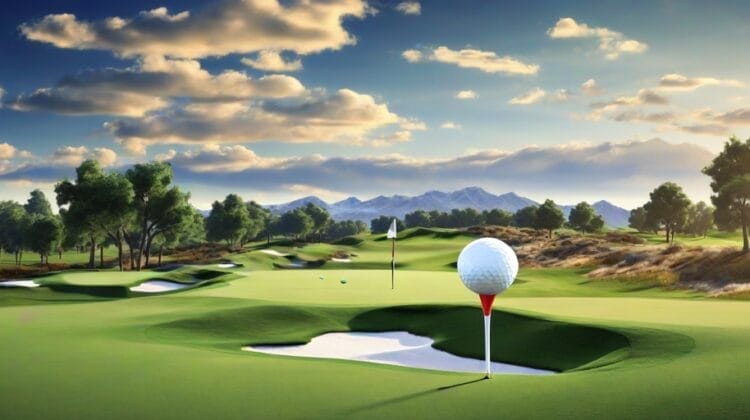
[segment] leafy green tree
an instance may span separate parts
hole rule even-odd
[[[95,254],[98,242],[106,239],[118,248],[118,266],[120,271],[124,271],[123,256],[123,244],[127,236],[127,229],[133,222],[135,215],[133,207],[134,192],[130,181],[123,175],[116,172],[105,174],[97,162],[90,160],[82,163],[77,170],[77,176],[75,183],[65,180],[57,184],[56,189],[58,206],[67,206],[61,213],[67,235],[79,236],[85,233],[89,240],[90,252],[89,267],[95,267]]]
[[[672,182],[666,182],[658,187],[650,193],[650,201],[643,206],[647,214],[647,219],[658,222],[665,229],[666,241],[669,242],[673,241],[675,232],[684,226],[687,215],[687,210],[691,203],[680,186]]]
[[[562,211],[552,200],[548,199],[541,205],[540,205],[536,212],[536,216],[534,224],[534,228],[542,230],[547,230],[550,238],[552,238],[553,232],[555,229],[559,229],[566,220]]]
[[[512,225],[516,227],[523,228],[534,227],[536,222],[537,213],[539,206],[527,206],[516,211],[513,215]]]
[[[467,208],[463,209],[453,209],[450,214],[452,222],[451,221],[450,227],[455,227],[459,228],[484,224],[484,220],[481,214],[476,210],[472,208]]]
[[[76,170],[76,178],[74,182],[64,180],[55,185],[55,189],[58,207],[68,206],[63,215],[63,221],[67,229],[85,235],[89,248],[89,268],[96,268],[96,252],[97,244],[103,233],[99,225],[100,220],[96,203],[97,183],[104,175],[99,162],[92,160],[86,160]]]
[[[50,251],[54,249],[58,244],[62,237],[62,226],[57,217],[50,215],[37,215],[32,217],[31,222],[27,225],[25,234],[27,248],[38,253],[40,257],[40,267],[49,263],[48,258]]]
[[[654,230],[649,228],[648,217],[645,209],[641,206],[630,211],[630,215],[628,221],[630,227],[640,232],[644,232]]]
[[[703,173],[712,178],[711,187],[714,193],[711,198],[712,202],[716,208],[715,215],[715,220],[718,227],[723,230],[733,230],[737,227],[742,227],[743,245],[743,252],[748,253],[750,249],[748,238],[748,223],[750,223],[750,215],[748,208],[747,199],[744,194],[743,178],[750,175],[750,138],[743,142],[733,136],[725,143],[724,148],[714,159],[710,165],[703,169]]]
[[[592,220],[596,215],[594,208],[585,201],[579,203],[573,208],[570,211],[568,218],[569,225],[574,229],[582,232],[587,231]]]
[[[231,247],[239,245],[246,234],[250,219],[248,209],[241,197],[235,194],[228,194],[223,202],[217,201],[213,203],[211,212],[206,220],[206,229],[208,239],[212,241],[225,241]]]
[[[705,202],[701,201],[689,207],[687,215],[687,231],[694,235],[705,237],[714,224],[714,207],[708,206]]]
[[[494,209],[487,211],[483,212],[483,216],[484,222],[488,225],[505,226],[509,226],[512,222],[513,218],[513,214],[507,211],[500,209]]]
[[[285,235],[292,235],[297,239],[305,236],[311,232],[314,227],[314,220],[301,208],[297,208],[281,215],[278,224],[279,232]]]
[[[605,225],[605,221],[601,215],[595,215],[594,218],[593,216],[584,230],[590,232],[598,232],[602,231]]]
[[[249,242],[257,238],[260,234],[265,233],[267,234],[268,222],[272,216],[270,211],[254,201],[249,201],[246,205],[249,217],[249,223],[246,229],[245,239],[244,242]]]
[[[30,215],[35,216],[52,216],[53,214],[50,204],[45,195],[40,189],[36,189],[30,192],[30,197],[27,202],[24,206],[25,211]]]
[[[184,218],[191,214],[189,206],[189,194],[181,192],[177,186],[171,186],[173,179],[173,173],[171,165],[165,162],[151,162],[143,164],[136,164],[126,172],[126,177],[132,185],[134,193],[135,221],[134,225],[139,233],[137,237],[137,243],[130,243],[131,251],[134,246],[137,246],[137,259],[134,267],[140,271],[144,264],[144,257],[147,260],[154,237],[173,227],[182,223]]]
[[[311,218],[313,222],[313,226],[311,229],[311,233],[318,235],[318,239],[321,240],[322,235],[328,225],[332,220],[327,210],[323,208],[312,203],[308,203],[307,205],[303,207],[303,211]]]
[[[370,227],[370,231],[374,234],[386,233],[390,227],[393,219],[396,219],[397,223],[397,230],[400,231],[405,229],[404,223],[398,218],[391,216],[386,216],[383,215],[371,220]]]
[[[342,221],[335,221],[328,226],[325,234],[326,240],[332,241],[347,237],[356,235],[367,231],[367,227],[364,222],[351,220],[346,220]]]
[[[405,225],[411,228],[414,227],[431,227],[431,220],[430,213],[423,210],[416,210],[412,212],[405,214],[404,221]]]
[[[28,216],[23,206],[16,202],[12,201],[2,201],[0,204],[0,248],[6,251],[14,254],[14,260],[16,265],[20,264],[22,251],[24,246],[24,233],[25,227],[28,221]]]

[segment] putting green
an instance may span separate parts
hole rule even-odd
[[[238,255],[233,262],[258,258],[258,265],[229,270],[191,266],[172,272],[121,275],[115,272],[61,274],[44,278],[45,282],[77,286],[124,287],[152,278],[187,278],[202,270],[221,272],[215,284],[169,294],[113,299],[45,288],[0,290],[0,396],[0,418],[163,418],[486,418],[744,418],[750,411],[750,302],[707,299],[696,293],[664,290],[650,283],[589,281],[581,271],[557,269],[522,270],[517,283],[496,302],[493,326],[493,356],[496,361],[555,369],[564,373],[548,376],[497,375],[493,380],[478,380],[477,375],[423,370],[340,360],[290,358],[240,351],[243,344],[300,343],[324,332],[402,330],[433,338],[437,347],[463,356],[482,356],[481,315],[476,297],[465,290],[449,267],[466,238],[450,237],[426,250],[421,237],[404,241],[402,259],[409,268],[397,272],[395,291],[390,289],[390,271],[358,268],[258,271],[259,266],[270,268],[271,258],[256,257],[257,251]],[[386,243],[370,240],[358,245],[359,257],[375,263]]]

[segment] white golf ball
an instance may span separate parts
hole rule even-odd
[[[501,293],[511,286],[518,272],[519,266],[517,256],[510,246],[500,240],[493,238],[483,238],[474,241],[467,245],[460,253],[457,264],[458,272],[462,282],[467,288],[480,295],[495,295]]]

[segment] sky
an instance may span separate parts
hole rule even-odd
[[[750,138],[750,49],[742,47],[750,35],[750,4],[744,1],[556,2],[300,0],[144,1],[117,2],[28,0],[0,14],[0,199],[25,200],[31,189],[40,188],[53,198],[53,185],[86,159],[96,159],[109,170],[122,170],[135,163],[158,160],[171,162],[177,183],[192,193],[192,203],[203,209],[230,192],[264,203],[277,203],[313,194],[331,202],[351,196],[362,198],[479,186],[498,194],[512,191],[539,201],[549,197],[563,204],[604,199],[630,209],[644,203],[652,189],[664,181],[678,182],[695,201],[709,199],[709,179],[700,173],[731,135]]]

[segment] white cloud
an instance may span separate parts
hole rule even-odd
[[[536,103],[542,100],[547,94],[547,92],[540,88],[535,88],[531,90],[513,98],[508,101],[509,104],[518,105],[528,105]]]
[[[173,98],[190,98],[197,101],[236,101],[254,98],[278,98],[300,96],[306,93],[305,87],[294,77],[283,75],[270,75],[255,79],[242,72],[230,70],[214,75],[203,69],[198,61],[185,59],[167,59],[157,56],[149,56],[139,60],[136,66],[124,69],[111,69],[91,70],[63,78],[55,87],[39,89],[29,95],[22,95],[7,103],[14,109],[22,111],[35,111],[39,110],[71,115],[87,115],[91,114],[139,117],[153,111],[166,108]]]
[[[595,79],[589,79],[581,84],[581,94],[588,96],[596,96],[604,93],[598,84]]]
[[[421,15],[421,4],[417,1],[403,1],[396,6],[396,10],[406,15]]]
[[[437,48],[423,52],[413,49],[404,51],[402,55],[408,62],[433,61],[457,65],[459,67],[476,69],[488,73],[502,73],[512,75],[532,75],[538,73],[539,69],[539,65],[525,63],[515,58],[508,56],[499,57],[495,52],[467,48],[459,50],[453,50],[445,46],[439,46]]]
[[[619,58],[621,54],[633,54],[645,52],[649,47],[646,43],[632,39],[626,38],[622,33],[614,31],[604,27],[590,27],[586,24],[576,22],[573,18],[565,17],[558,20],[554,27],[548,29],[547,34],[554,39],[579,38],[597,38],[599,41],[599,50],[603,53],[607,59],[612,60]]]
[[[198,151],[188,151],[181,153],[177,153],[173,150],[169,150],[168,154],[159,156],[156,160],[169,161],[173,164],[189,168],[194,172],[227,172],[232,173],[254,168],[267,168],[284,163],[284,159],[278,158],[261,158],[251,150],[241,145],[209,145]]]
[[[551,98],[550,98],[552,102],[565,102],[571,99],[571,98],[574,94],[570,91],[566,89],[557,89],[551,94]]]
[[[409,62],[414,63],[421,61],[423,58],[423,54],[418,50],[413,49],[409,49],[402,52],[402,56],[405,60]]]
[[[450,121],[449,121],[442,123],[440,127],[444,129],[461,129],[462,127],[461,125]]]
[[[256,59],[242,58],[241,62],[246,65],[253,68],[264,71],[279,72],[292,72],[301,70],[303,68],[301,60],[299,59],[287,61],[281,56],[280,52],[271,50],[266,50],[258,53],[257,58]]]
[[[105,124],[105,128],[111,132],[130,153],[143,154],[147,145],[156,144],[195,143],[199,144],[216,143],[239,143],[269,140],[294,143],[333,142],[355,144],[366,144],[367,134],[376,129],[395,124],[407,124],[403,118],[391,112],[386,105],[377,103],[373,97],[347,89],[342,89],[331,95],[316,94],[294,101],[239,102],[220,106],[216,104],[192,104],[172,108],[140,118],[116,120]]]
[[[27,39],[51,44],[60,48],[108,50],[125,57],[154,55],[187,58],[198,58],[234,54],[246,54],[265,50],[290,51],[303,55],[330,49],[335,50],[356,43],[356,38],[345,29],[342,22],[346,17],[364,18],[370,10],[365,0],[349,0],[318,2],[309,1],[283,2],[276,0],[228,0],[209,4],[201,10],[170,13],[165,7],[143,12],[131,18],[114,17],[99,21],[82,21],[72,14],[53,14],[36,21],[21,24],[21,32]]]
[[[85,159],[91,159],[98,160],[103,167],[113,166],[117,160],[117,155],[113,150],[106,148],[96,148],[91,152],[84,146],[66,146],[56,149],[52,156],[47,159],[50,164],[68,167],[78,167]]]
[[[478,98],[479,96],[475,91],[471,90],[463,90],[458,92],[455,96],[455,98],[465,100]]]
[[[726,79],[720,79],[709,77],[689,77],[675,73],[663,75],[659,82],[659,87],[663,89],[676,90],[684,90],[688,91],[707,86],[719,86],[736,87],[741,88],[746,86],[746,84],[738,80]]]
[[[8,160],[16,158],[31,158],[32,154],[28,151],[19,149],[12,145],[6,142],[2,142],[4,143],[0,143],[0,160]]]

